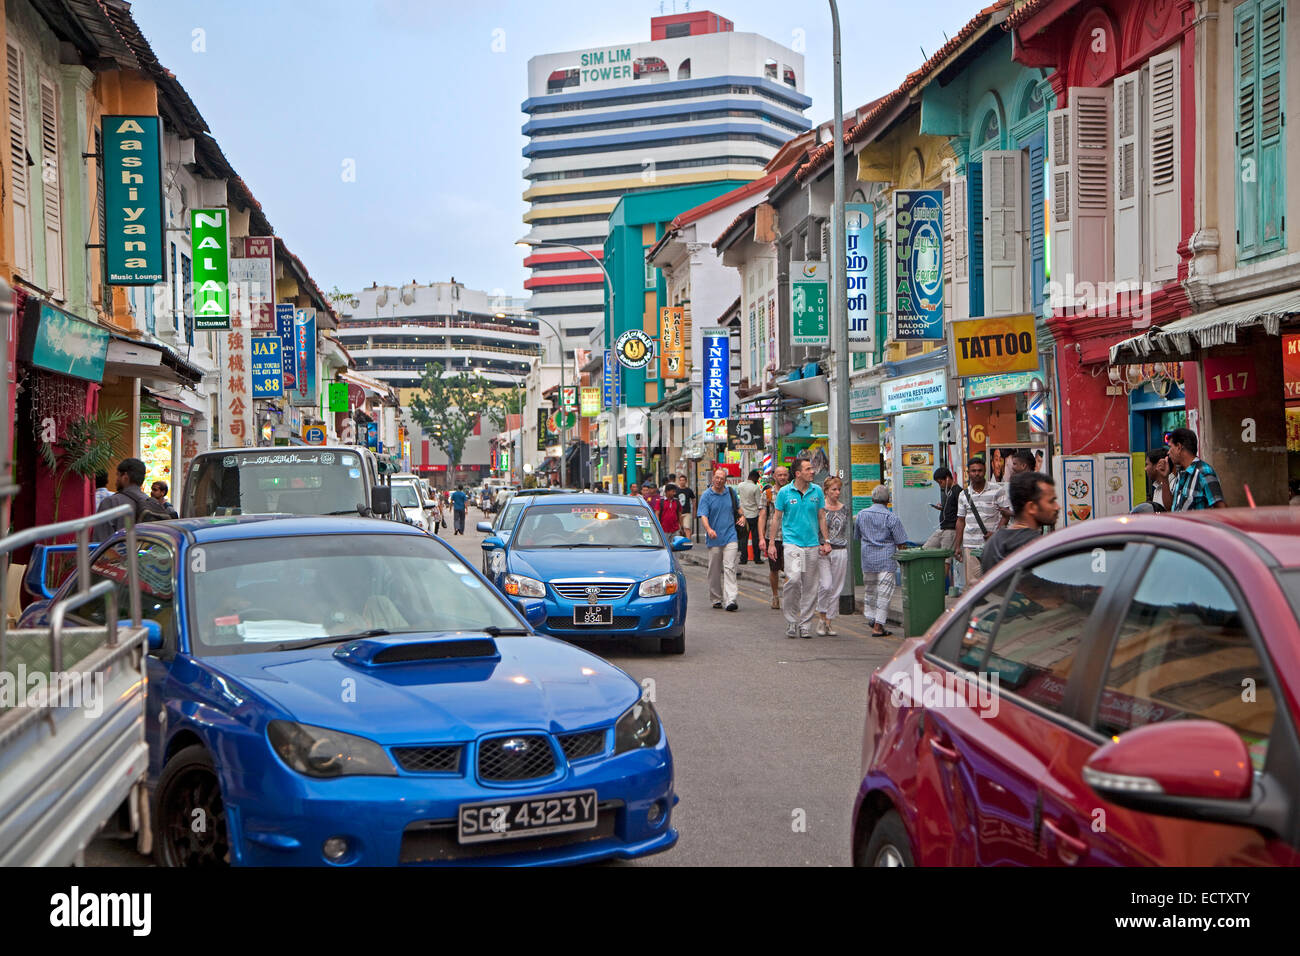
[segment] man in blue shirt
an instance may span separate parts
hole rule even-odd
[[[698,499],[697,516],[706,535],[709,558],[709,584],[712,606],[716,609],[725,606],[727,611],[736,612],[738,595],[736,576],[738,553],[737,520],[738,507],[733,491],[726,486],[727,470],[719,468],[714,471],[711,485]]]
[[[858,514],[853,535],[861,541],[861,565],[864,582],[864,615],[872,627],[873,636],[884,636],[890,633],[885,630],[889,602],[895,588],[895,575],[899,567],[894,555],[898,547],[908,541],[905,529],[897,515],[887,507],[890,500],[890,490],[882,484],[872,490],[873,505]]]
[[[1170,442],[1166,460],[1163,466],[1167,476],[1170,461],[1181,469],[1172,487],[1172,511],[1199,510],[1227,507],[1215,469],[1198,457],[1198,441],[1196,433],[1186,428],[1176,428],[1170,434]],[[1161,464],[1157,462],[1157,471],[1161,470]]]
[[[814,471],[810,459],[797,459],[795,463],[795,481],[781,489],[774,502],[772,539],[783,539],[786,581],[782,591],[781,602],[787,625],[786,637],[812,638],[811,623],[814,615],[820,575],[820,557],[830,552],[829,535],[826,524],[824,495],[820,487],[812,483]],[[769,550],[769,559],[776,561],[776,552],[774,544]]]
[[[463,490],[463,484],[457,486],[457,490],[450,495],[453,508],[454,526],[454,534],[464,535],[467,500],[467,496]]]

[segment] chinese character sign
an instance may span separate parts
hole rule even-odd
[[[896,340],[943,340],[943,254],[942,192],[938,190],[897,190],[895,194],[894,247],[895,267],[894,296]]]
[[[705,438],[721,441],[726,441],[726,421],[730,413],[729,376],[730,368],[730,340],[727,328],[718,328],[701,329],[704,359],[703,398],[703,415],[705,423]]]
[[[317,402],[316,371],[316,315],[314,309],[297,309],[294,320],[295,348],[297,362],[295,387],[291,395],[291,405],[316,407]]]
[[[801,346],[829,345],[828,289],[828,263],[817,261],[792,261],[790,265],[790,280],[792,329],[791,344]]]
[[[851,350],[873,351],[875,347],[876,315],[875,300],[873,206],[869,204],[847,204],[845,208],[846,239],[845,244],[846,255],[847,323]]]
[[[253,401],[250,388],[251,342],[245,328],[232,328],[224,333],[226,346],[222,374],[222,392],[225,409],[222,440],[223,445],[236,447],[251,446],[255,444],[253,425]]]

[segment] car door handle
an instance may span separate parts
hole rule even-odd
[[[1089,846],[1085,841],[1069,834],[1051,820],[1044,820],[1044,825],[1056,840],[1058,856],[1068,865],[1072,865],[1089,852]]]
[[[958,761],[959,755],[956,749],[948,747],[940,743],[932,737],[929,742],[931,750],[934,754],[942,759],[950,761]]]

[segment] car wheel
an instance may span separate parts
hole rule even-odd
[[[680,655],[685,653],[685,634],[684,633],[672,638],[664,638],[660,639],[660,652],[664,654],[669,654]]]
[[[180,751],[168,762],[159,779],[154,817],[156,826],[155,857],[159,865],[171,867],[217,867],[230,865],[229,840],[219,782],[215,767],[206,749],[198,745],[192,745]]]
[[[901,819],[896,811],[891,810],[878,820],[863,851],[855,862],[856,866],[871,867],[914,866],[909,840]]]

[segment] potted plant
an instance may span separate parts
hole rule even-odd
[[[121,434],[126,418],[122,409],[109,409],[92,418],[79,418],[69,422],[59,443],[44,442],[39,447],[43,462],[54,477],[54,522],[58,521],[63,484],[71,474],[84,479],[93,479],[96,474],[106,470],[114,455],[114,444]]]

